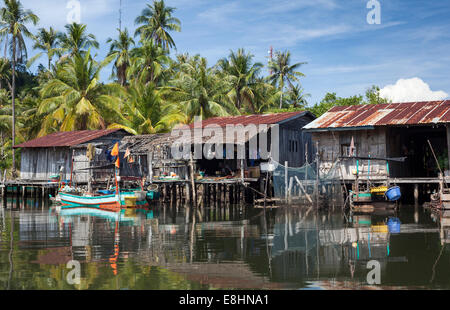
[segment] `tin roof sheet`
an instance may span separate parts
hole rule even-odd
[[[442,123],[450,123],[450,100],[445,100],[441,101],[436,101],[414,102],[367,105],[345,106],[338,106],[334,107],[318,118],[303,128],[311,131],[318,130],[338,128],[366,127],[369,126],[396,126],[437,124]]]
[[[46,136],[37,138],[14,146],[14,148],[33,148],[56,147],[68,147],[73,146],[93,140],[107,135],[123,129],[106,129],[104,130],[88,130],[76,131],[58,132],[50,134]]]

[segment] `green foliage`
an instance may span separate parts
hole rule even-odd
[[[321,102],[317,103],[313,106],[308,108],[317,118],[335,106],[348,106],[364,104],[377,104],[388,103],[389,101],[385,99],[380,97],[379,93],[380,89],[376,86],[372,86],[366,91],[365,96],[359,95],[352,96],[347,98],[339,97],[334,93],[327,93]]]
[[[100,59],[90,51],[99,48],[99,43],[94,35],[88,31],[87,25],[74,23],[65,26],[64,33],[51,28],[39,28],[34,36],[27,30],[26,24],[35,23],[39,19],[32,12],[23,8],[19,0],[4,0],[4,7],[0,9],[0,39],[9,44],[9,52],[15,45],[17,62],[14,67],[11,59],[0,58],[0,109],[1,167],[6,168],[11,166],[12,124],[12,101],[16,109],[16,144],[56,131],[107,128],[122,128],[134,134],[147,134],[170,131],[176,124],[190,124],[197,115],[204,119],[216,116],[274,113],[303,110],[307,109],[319,116],[336,105],[374,104],[387,102],[379,96],[379,88],[374,86],[366,91],[366,95],[343,98],[329,92],[321,102],[308,107],[308,95],[299,81],[305,75],[299,71],[305,62],[293,63],[290,51],[276,52],[267,67],[270,75],[264,76],[264,64],[254,61],[254,56],[242,48],[232,51],[215,64],[208,65],[207,60],[199,55],[179,54],[172,58],[169,49],[176,46],[171,34],[181,30],[181,22],[173,16],[176,9],[166,6],[165,2],[156,0],[146,6],[135,20],[135,39],[130,35],[128,29],[118,29],[117,36],[106,41],[109,46],[109,52],[105,59]],[[100,72],[110,63],[114,64],[110,83],[100,83]],[[31,38],[36,55],[27,61],[25,37]],[[46,64],[39,64],[36,74],[28,71],[29,65],[46,55]],[[12,99],[13,66],[15,70],[15,100]],[[15,36],[14,44],[11,35]]]

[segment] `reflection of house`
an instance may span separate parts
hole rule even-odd
[[[438,172],[427,142],[429,138],[438,156],[446,157],[448,151],[447,144],[450,138],[450,100],[444,101],[402,103],[348,106],[338,106],[334,107],[317,119],[305,126],[305,130],[312,133],[312,141],[318,141],[322,169],[330,168],[339,156],[348,156],[352,138],[356,149],[356,156],[384,158],[407,157],[405,162],[391,162],[389,168],[389,177],[436,177]],[[359,161],[359,173],[367,175],[370,169],[370,179],[381,178],[387,174],[387,167],[384,161],[371,160],[369,165],[368,160]],[[356,160],[345,161],[342,171],[344,180],[354,180],[353,172],[356,168]]]
[[[95,171],[94,178],[102,177],[104,178],[110,175],[113,162],[108,159],[107,151],[112,149],[113,145],[129,134],[123,130],[119,129],[113,129],[109,130],[89,130],[65,132],[56,132],[43,137],[37,138],[15,146],[15,148],[21,148],[21,180],[46,181],[53,175],[59,175],[61,167],[64,167],[63,174],[63,179],[67,180],[70,179],[72,156],[75,174],[74,181],[83,183],[87,182],[89,174],[89,170],[81,170],[89,167],[111,165],[109,169]],[[87,151],[90,144],[92,147],[92,161],[89,161]],[[95,174],[103,174],[97,176]]]

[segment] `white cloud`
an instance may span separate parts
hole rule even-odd
[[[419,78],[415,77],[410,79],[399,79],[395,85],[388,85],[380,90],[380,96],[387,99],[392,100],[392,102],[403,102],[426,101],[441,100],[447,98],[448,94],[443,91],[432,91],[429,86],[429,85]]]

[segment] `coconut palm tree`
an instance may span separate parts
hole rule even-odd
[[[181,66],[181,70],[175,78],[169,82],[169,86],[162,87],[162,94],[163,98],[172,103],[178,105],[178,111],[182,114],[186,115],[186,122],[192,122],[195,116],[199,116],[203,119],[215,116],[223,116],[230,115],[231,107],[227,105],[226,94],[227,90],[231,88],[231,83],[217,74],[214,68],[208,68],[206,59],[197,55]]]
[[[110,48],[109,55],[115,55],[115,65],[113,69],[113,75],[117,76],[119,83],[124,87],[127,83],[127,70],[130,65],[131,61],[130,50],[131,46],[135,44],[133,38],[129,36],[128,30],[126,28],[122,31],[119,29],[117,29],[119,33],[118,39],[108,38],[107,43],[111,43]]]
[[[114,59],[114,55],[111,55],[98,64],[90,55],[90,50],[84,53],[76,54],[63,64],[59,66],[55,77],[46,83],[42,88],[40,92],[42,99],[38,109],[38,114],[44,117],[41,130],[39,136],[44,135],[53,130],[67,131],[74,130],[97,129],[103,129],[113,122],[112,119],[123,119],[123,116],[118,112],[124,92],[121,86],[115,83],[109,84],[104,84],[99,82],[101,70],[110,63]]]
[[[10,89],[11,87],[11,82],[10,84],[11,78],[11,65],[10,61],[6,58],[0,58],[0,88],[1,90],[4,86],[5,89]]]
[[[59,40],[60,34],[51,27],[48,30],[44,28],[40,28],[37,34],[34,38],[35,42],[32,49],[40,50],[43,52],[38,53],[33,57],[29,60],[27,66],[30,67],[32,63],[36,60],[41,57],[43,53],[47,53],[48,64],[47,68],[50,72],[52,60],[55,55],[60,55],[61,51],[61,48],[59,48]]]
[[[132,80],[127,90],[127,97],[122,108],[122,113],[125,119],[120,123],[114,123],[107,128],[121,128],[126,130],[135,134],[150,134],[161,130],[161,128],[158,124],[161,118],[161,101],[160,92],[158,91],[153,83],[144,84],[139,82],[138,80]]]
[[[293,81],[298,82],[298,78],[306,75],[296,70],[307,62],[296,63],[291,65],[291,55],[289,51],[283,52],[275,52],[275,60],[269,60],[269,68],[272,73],[267,79],[272,82],[273,85],[277,85],[280,92],[280,104],[279,108],[282,109],[284,87],[287,82],[292,89],[293,85]]]
[[[132,50],[131,53],[132,58],[129,73],[130,78],[138,79],[144,84],[151,82],[158,85],[161,77],[166,69],[168,64],[170,63],[170,59],[168,55],[168,51],[155,44],[153,40],[142,41],[142,45]]]
[[[255,110],[255,92],[254,94],[256,83],[260,81],[257,78],[263,65],[258,62],[253,64],[253,55],[249,53],[245,53],[244,49],[238,49],[236,53],[232,51],[228,57],[223,59],[219,60],[218,65],[222,72],[228,75],[232,84],[232,88],[228,95],[230,99],[234,102],[237,109],[242,112],[241,110],[245,104],[254,114]]]
[[[159,1],[154,1],[152,5],[148,4],[146,8],[142,12],[135,20],[135,25],[140,25],[135,32],[135,36],[139,35],[142,41],[152,39],[160,46],[167,49],[175,47],[174,39],[170,36],[169,31],[181,31],[181,24],[180,20],[172,16],[172,15],[176,8],[166,6],[163,0]]]
[[[0,158],[3,162],[5,153],[5,142],[6,138],[10,136],[11,132],[11,128],[12,118],[10,105],[9,98],[9,92],[4,89],[0,89],[0,141],[1,145],[0,154]]]
[[[294,85],[296,86],[292,87],[288,93],[289,100],[293,107],[296,108],[303,108],[307,106],[308,104],[306,98],[311,96],[310,94],[304,93],[304,89],[299,85]]]
[[[71,56],[84,52],[88,49],[93,47],[95,48],[99,48],[99,44],[96,39],[95,35],[87,33],[87,25],[83,24],[74,23],[65,25],[66,33],[59,34],[60,45],[61,43],[61,48]]]
[[[25,37],[32,38],[33,36],[25,25],[30,23],[34,25],[38,24],[39,18],[29,10],[25,10],[19,0],[4,0],[4,7],[0,9],[0,37],[7,40],[10,34],[12,40],[8,43],[10,47],[12,68],[11,88],[12,108],[12,147],[14,148],[15,137],[15,105],[16,77],[15,79],[17,62],[23,62],[27,55],[25,41]],[[12,151],[12,172],[14,178],[15,176],[15,149],[13,148]]]

